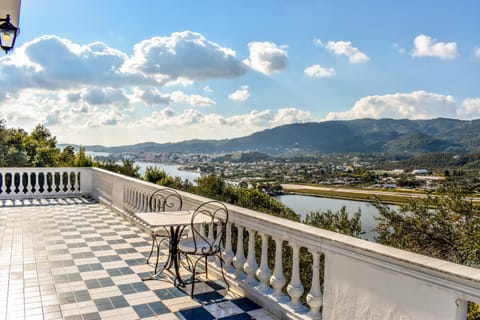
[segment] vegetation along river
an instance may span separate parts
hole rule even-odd
[[[301,195],[282,195],[275,197],[281,202],[292,209],[303,217],[310,212],[319,210],[324,211],[331,210],[335,212],[341,209],[342,206],[346,206],[347,212],[352,216],[359,208],[361,211],[361,218],[362,228],[365,233],[362,237],[368,240],[373,240],[374,234],[371,230],[377,225],[374,217],[378,215],[377,209],[367,202],[329,198]],[[169,175],[174,177],[178,176],[182,179],[187,179],[192,182],[201,175],[200,173],[188,171],[178,170],[179,166],[174,164],[167,164],[143,162],[136,162],[135,164],[140,166],[140,172],[143,176],[147,166],[156,166],[163,170]]]

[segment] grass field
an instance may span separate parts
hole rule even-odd
[[[318,189],[308,189],[299,185],[295,188],[284,188],[284,192],[289,193],[316,196],[336,198],[352,200],[366,201],[370,202],[376,197],[380,199],[384,203],[394,204],[407,203],[410,197],[403,194],[395,195],[391,193],[387,194],[383,194],[378,192],[373,191],[373,189],[371,193],[360,193],[350,189],[346,188],[338,189],[340,188],[332,188],[328,190],[326,188]],[[418,197],[419,193],[412,193],[412,196],[416,195]]]

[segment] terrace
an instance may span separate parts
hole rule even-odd
[[[480,270],[443,261],[337,234],[254,211],[229,205],[230,217],[226,232],[223,256],[231,291],[227,292],[215,278],[197,283],[194,298],[174,286],[169,274],[158,280],[140,281],[154,269],[144,261],[151,244],[148,231],[133,213],[148,210],[148,196],[158,189],[156,185],[94,168],[0,168],[0,319],[218,319],[466,319],[467,301],[480,302]],[[193,208],[210,199],[181,192],[186,210]],[[299,267],[299,254],[310,254],[313,261],[309,270]],[[283,261],[290,258],[291,276],[285,277]],[[311,288],[306,289],[301,280],[305,274],[310,276]],[[209,261],[209,269],[218,274],[218,261]],[[268,260],[268,254],[275,256],[273,265]],[[320,275],[320,265],[324,263],[324,275]],[[270,249],[269,242],[275,245],[275,251]],[[182,272],[188,278],[188,270]]]

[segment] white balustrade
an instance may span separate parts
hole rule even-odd
[[[312,255],[313,262],[312,267],[312,279],[310,291],[306,298],[307,303],[310,307],[309,315],[311,319],[321,319],[320,309],[323,303],[323,296],[321,291],[320,280],[320,259],[321,253],[314,249],[309,250]]]
[[[273,274],[270,279],[270,283],[274,290],[272,296],[277,300],[284,300],[284,296],[282,290],[286,283],[286,279],[283,272],[283,250],[282,248],[284,240],[280,238],[274,238],[276,246],[275,253],[275,263],[274,270]]]
[[[290,247],[291,245],[293,255],[292,256],[292,273],[290,282],[287,287],[287,291],[291,299],[290,305],[293,310],[299,310],[304,306],[300,303],[300,299],[304,291],[304,288],[301,282],[300,277],[299,263],[300,261],[299,256],[300,246],[294,242],[290,242]]]
[[[244,265],[244,270],[247,275],[246,280],[245,278],[245,283],[250,286],[255,286],[258,284],[255,278],[258,267],[258,265],[256,261],[255,238],[256,231],[249,227],[248,232],[249,236],[248,245],[248,250],[247,259]]]
[[[369,319],[373,318],[446,319],[465,320],[467,301],[480,302],[480,270],[447,262],[357,239],[254,211],[229,205],[229,222],[226,227],[223,257],[227,279],[248,296],[281,319]],[[148,210],[149,195],[159,189],[156,185],[96,168],[0,168],[0,199],[61,196],[88,194],[124,213],[130,210]],[[306,297],[306,307],[301,304],[305,283],[300,282],[305,271],[299,268],[301,248],[307,248],[312,257],[311,279],[306,279],[311,285]],[[180,191],[185,209],[193,209],[210,199]],[[283,262],[291,259],[292,267],[290,279],[285,278]],[[248,230],[248,253],[245,259],[243,230]],[[284,240],[292,247],[292,256],[285,256],[283,250]],[[236,249],[232,245],[232,225],[237,229]],[[261,235],[262,244],[257,247],[255,241],[255,234]],[[269,239],[275,241],[275,252],[270,252]],[[269,266],[269,253],[274,256],[273,271]],[[219,269],[215,261],[212,265],[212,273]],[[288,280],[287,297],[283,292]],[[260,257],[260,267],[256,262],[257,253]],[[324,277],[319,276],[324,269]]]
[[[60,197],[77,196],[91,193],[91,170],[83,168],[12,168],[0,168],[0,199],[27,198],[52,197]]]
[[[244,253],[243,236],[244,227],[240,226],[237,226],[237,243],[236,254],[233,260],[233,264],[235,268],[235,278],[238,280],[242,280],[246,277],[245,276],[243,272],[243,267],[246,261]]]
[[[262,233],[261,236],[262,241],[261,258],[261,263],[259,268],[256,272],[257,277],[260,281],[258,288],[263,294],[267,294],[271,292],[271,288],[269,287],[268,282],[271,276],[271,272],[268,265],[268,241],[269,237],[266,233]]]
[[[234,271],[232,264],[234,256],[234,253],[232,249],[232,223],[228,222],[226,226],[225,248],[222,254],[224,262],[224,267],[225,271],[229,273],[233,273]]]

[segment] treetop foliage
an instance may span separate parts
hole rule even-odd
[[[377,242],[403,249],[466,265],[480,265],[480,209],[474,206],[473,202],[465,197],[458,188],[453,187],[446,190],[440,195],[429,195],[425,198],[411,198],[409,202],[400,206],[398,210],[393,210],[387,205],[381,203],[377,200],[374,204],[379,211],[378,222],[376,229],[378,235]]]

